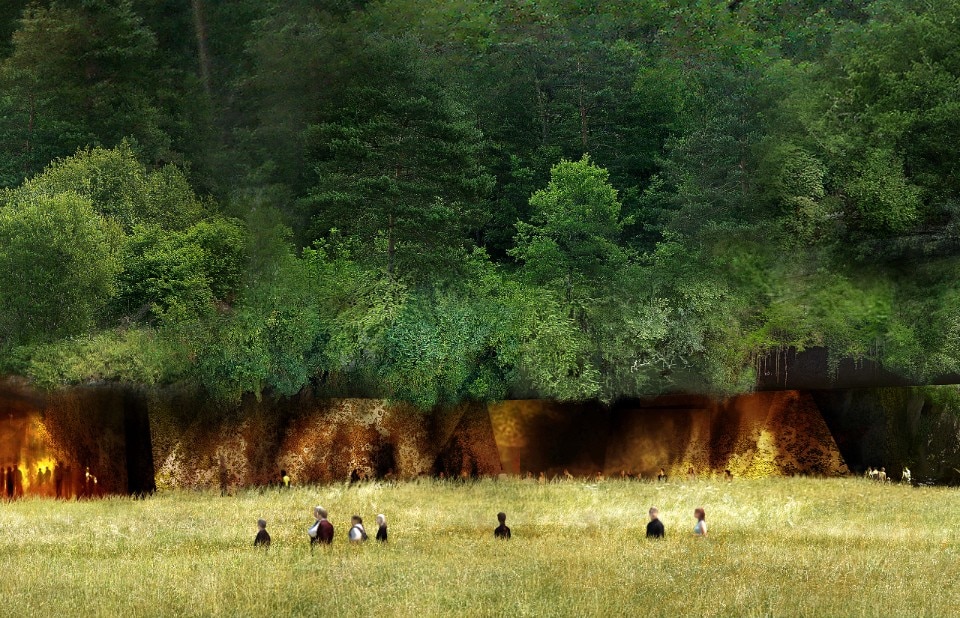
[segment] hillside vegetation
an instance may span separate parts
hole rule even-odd
[[[960,214],[960,3],[913,0],[683,1],[602,2],[591,0],[290,1],[14,0],[0,9],[0,187],[0,371],[51,386],[101,380],[198,386],[229,402],[247,393],[290,395],[310,384],[321,393],[382,396],[430,407],[464,400],[527,397],[609,400],[679,391],[720,395],[750,390],[766,356],[791,348],[827,347],[832,358],[868,358],[919,383],[960,371],[960,289],[957,276]]]

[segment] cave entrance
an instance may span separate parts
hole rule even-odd
[[[0,415],[0,497],[7,499],[29,495],[55,495],[53,479],[56,460],[53,448],[42,422],[39,412],[30,412],[15,408],[9,408]]]

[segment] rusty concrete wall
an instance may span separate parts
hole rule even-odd
[[[230,487],[276,483],[281,469],[286,470],[296,484],[382,477],[405,478],[442,473],[448,476],[497,475],[500,471],[499,456],[485,405],[470,403],[426,414],[408,406],[375,399],[319,399],[305,393],[295,398],[275,401],[247,401],[236,410],[213,414],[194,398],[157,398],[151,403],[150,414],[157,487],[218,487],[221,474],[226,474]],[[182,411],[192,404],[195,409],[191,414]]]
[[[811,395],[794,391],[749,394],[717,402],[702,397],[672,396],[649,401],[619,404],[609,408],[602,405],[572,405],[536,400],[503,402],[489,408],[503,467],[512,473],[543,472],[550,476],[564,474],[617,476],[623,473],[654,478],[662,467],[670,477],[683,478],[692,468],[696,475],[720,475],[728,468],[736,478],[800,474],[835,475],[847,473],[846,465]]]

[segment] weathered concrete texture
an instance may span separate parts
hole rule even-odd
[[[550,476],[568,471],[575,475],[593,475],[599,472],[611,477],[626,473],[651,478],[663,467],[669,477],[684,477],[692,467],[696,475],[722,474],[728,468],[736,478],[800,474],[840,475],[848,470],[812,397],[795,391],[748,394],[717,403],[702,397],[675,396],[608,407],[600,405],[569,405],[543,401],[513,401],[491,406],[490,413],[504,468],[514,473],[543,471]]]
[[[900,480],[904,465],[911,469],[913,479],[960,485],[960,417],[946,405],[933,399],[930,391],[918,388],[879,388],[844,391],[818,391],[813,394],[845,458],[853,470],[859,473],[868,467],[885,467],[889,478]]]
[[[176,404],[158,398],[152,405],[150,413],[158,487],[217,487],[224,472],[231,487],[278,482],[280,469],[286,470],[296,484],[382,477],[410,478],[425,474],[466,475],[492,475],[500,473],[499,455],[484,405],[467,404],[434,413],[422,413],[409,406],[372,399],[318,399],[306,394],[291,399],[268,402],[247,401],[234,412],[199,410],[189,415],[175,413],[190,400]]]

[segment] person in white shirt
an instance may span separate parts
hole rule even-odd
[[[361,543],[367,540],[368,537],[363,525],[361,516],[355,515],[351,519],[352,525],[348,534],[348,538],[351,543]]]

